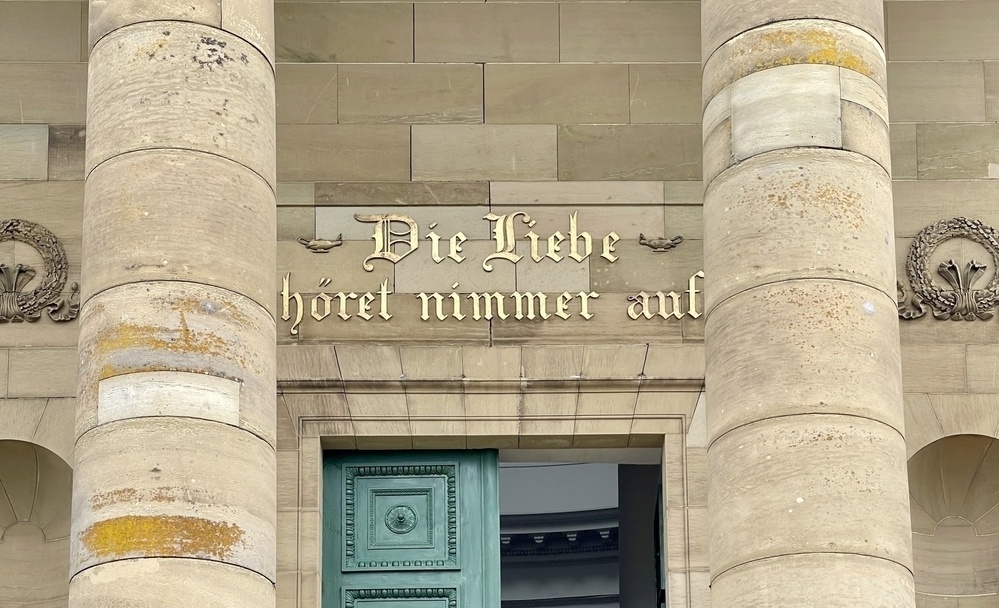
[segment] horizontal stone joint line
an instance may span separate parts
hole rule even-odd
[[[176,23],[186,23],[220,31],[239,39],[251,46],[269,66],[272,74],[276,74],[276,70],[275,63],[270,60],[255,43],[232,31],[226,29],[221,25],[221,16],[219,25],[209,24],[183,19],[154,19],[135,21],[115,28],[102,35],[93,45],[90,45],[88,40],[88,62],[94,51],[98,45],[112,34],[121,30],[132,27],[145,26],[149,24],[161,23],[165,24]],[[89,18],[88,20],[88,31],[89,29]]]
[[[116,289],[133,285],[167,283],[181,283],[204,286],[213,289],[236,295],[256,307],[261,309],[270,319],[276,323],[275,317],[261,304],[249,296],[218,285],[186,279],[145,279],[132,281],[107,287],[92,294],[80,304],[81,312],[88,303],[98,296]]]
[[[876,43],[881,50],[883,54],[887,55],[884,47],[873,34],[867,31],[855,24],[840,20],[827,17],[822,17],[815,16],[811,17],[796,17],[768,22],[743,30],[719,44],[711,53],[707,58],[702,58],[702,77],[704,68],[707,64],[721,48],[727,45],[737,38],[745,34],[758,30],[772,26],[776,24],[791,23],[801,21],[823,21],[840,24],[863,33]]]
[[[70,585],[73,579],[88,570],[102,566],[119,562],[125,562],[150,559],[161,560],[179,560],[203,562],[209,562],[240,569],[266,580],[272,584],[276,584],[276,581],[267,576],[248,567],[237,564],[214,559],[183,556],[141,556],[139,557],[132,557],[112,559],[88,566],[74,573],[70,579]]]
[[[893,311],[897,309],[898,304],[895,296],[860,281],[839,277],[802,277],[776,280],[764,282],[738,291],[726,297],[722,300],[716,303],[710,308],[705,310],[705,321],[707,321],[709,315],[722,305],[739,296],[758,289],[788,283],[833,281],[857,285],[870,290],[886,297],[890,302],[890,307]]]
[[[734,431],[765,422],[770,422],[783,419],[798,418],[805,416],[815,416],[838,417],[851,418],[870,421],[886,427],[892,430],[900,436],[904,443],[905,438],[903,432],[891,425],[883,421],[867,416],[856,414],[837,412],[803,412],[794,414],[784,414],[766,417],[762,418],[738,425],[726,431],[722,434],[710,441],[706,449],[710,451],[712,447],[715,443]]]
[[[194,421],[210,424],[217,424],[244,432],[271,447],[271,451],[276,451],[274,445],[258,434],[247,428],[211,419],[188,416],[152,415],[150,416],[139,416],[128,418],[121,418],[102,423],[96,424],[86,430],[75,439],[74,444],[74,451],[78,448],[80,441],[85,437],[95,431],[115,424],[124,423],[131,421],[149,419],[170,419]]]
[[[879,162],[866,154],[841,147],[819,146],[807,146],[797,145],[763,151],[734,162],[721,171],[709,181],[704,183],[704,193],[705,197],[713,184],[718,178],[730,171],[739,168],[747,161],[769,154],[794,150],[830,150],[859,156],[871,160],[873,164],[891,180],[891,173]]]
[[[170,146],[168,147],[157,147],[143,148],[121,152],[113,155],[103,160],[90,169],[86,174],[84,180],[89,180],[90,176],[96,169],[113,160],[127,155],[140,153],[151,152],[175,151],[212,156],[227,161],[244,168],[260,178],[267,186],[275,198],[275,210],[276,208],[276,178],[273,186],[268,179],[252,168],[234,159],[215,153],[208,151],[176,146]]]
[[[906,570],[913,577],[913,570],[908,566],[889,558],[866,554],[846,551],[805,551],[801,552],[791,552],[772,556],[757,558],[732,566],[716,574],[711,575],[710,580],[711,585],[719,578],[729,572],[747,565],[765,561],[779,559],[801,555],[817,555],[836,556],[840,555],[855,556],[885,561],[898,566]]]

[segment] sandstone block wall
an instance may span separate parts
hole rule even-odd
[[[337,291],[374,292],[387,280],[398,314],[390,323],[304,319],[297,337],[280,321],[281,378],[293,381],[329,379],[339,360],[330,343],[377,342],[398,345],[381,379],[398,369],[419,374],[414,359],[438,357],[434,375],[463,374],[463,361],[494,365],[478,350],[455,356],[419,350],[444,341],[469,347],[501,345],[514,349],[495,358],[522,361],[521,345],[584,344],[601,354],[603,345],[625,345],[619,367],[601,358],[599,368],[634,374],[650,343],[673,347],[665,367],[703,356],[703,319],[630,321],[623,313],[626,295],[640,289],[681,290],[702,264],[699,2],[280,2],[275,3],[277,78],[278,281],[290,271],[292,288],[308,302],[327,276]],[[897,271],[904,277],[904,256],[913,236],[933,221],[962,214],[999,225],[999,0],[889,1],[885,3]],[[70,282],[80,280],[86,106],[88,5],[84,2],[0,0],[0,215],[40,222],[64,242],[70,262]],[[279,402],[279,606],[318,606],[317,493],[320,435],[344,434],[355,446],[378,447],[385,437],[405,435],[413,447],[453,447],[497,430],[481,421],[465,422],[465,405],[448,396],[449,421],[434,420],[425,399],[389,400],[407,415],[378,422],[375,406],[358,398],[358,422],[352,422],[348,396],[290,396]],[[947,433],[997,434],[999,403],[999,321],[954,322],[924,318],[900,324],[909,454]],[[438,272],[419,262],[426,246],[396,266],[379,261],[370,274],[360,266],[371,250],[370,225],[353,222],[354,213],[397,212],[467,232],[471,255],[490,245],[485,213],[525,212],[562,231],[573,209],[590,232],[618,229],[620,259],[499,266],[493,274],[465,270],[476,258]],[[617,442],[671,431],[666,444],[670,493],[674,606],[707,605],[705,446],[696,418],[685,445],[681,426],[633,418],[638,397],[625,391],[597,401],[580,393],[573,428],[547,421],[501,426],[503,441],[526,430],[539,437],[611,436]],[[44,318],[35,324],[0,324],[0,433],[46,446],[71,463],[76,384],[77,322],[55,323]],[[422,322],[416,293],[460,269],[460,282],[508,292],[516,288],[598,291],[595,319],[538,322]],[[343,231],[345,243],[328,254],[312,254],[296,241],[300,236],[333,238]],[[686,238],[669,254],[655,254],[635,242],[639,234]],[[0,263],[40,263],[29,247],[0,242]],[[691,411],[695,399],[687,391],[676,408],[659,399],[642,402],[649,411]],[[521,405],[480,395],[472,398],[480,412]],[[940,250],[940,256],[982,255],[979,250]],[[585,417],[610,411],[621,416],[610,422]],[[324,416],[330,421],[306,427],[300,420]],[[545,403],[542,411],[569,411],[563,404]]]

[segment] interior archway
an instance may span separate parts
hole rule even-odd
[[[944,438],[929,444],[914,455],[908,462],[917,606],[926,607],[950,606],[973,607],[995,606],[999,600],[999,440],[991,437],[972,435],[958,435]]]
[[[60,608],[68,605],[69,544],[71,510],[72,470],[60,457],[46,449],[32,443],[6,440],[0,442],[0,573],[0,606],[43,608]]]

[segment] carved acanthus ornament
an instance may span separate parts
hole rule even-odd
[[[905,320],[922,317],[929,309],[937,319],[963,320],[970,321],[977,319],[985,320],[994,317],[994,309],[999,303],[999,272],[995,272],[990,282],[980,288],[975,288],[988,265],[976,260],[970,260],[962,265],[952,259],[942,263],[935,270],[950,285],[950,289],[941,288],[933,279],[930,270],[930,256],[940,243],[953,238],[964,238],[980,244],[992,254],[993,269],[999,269],[999,231],[977,220],[962,217],[958,217],[937,222],[925,228],[917,235],[909,249],[906,264],[906,273],[913,292],[911,302],[907,305],[905,287],[898,281],[898,315]]]
[[[68,262],[63,246],[53,234],[39,224],[19,219],[0,220],[0,242],[11,240],[25,243],[35,248],[40,254],[45,266],[45,273],[36,289],[25,292],[24,288],[36,275],[36,270],[25,264],[8,265],[0,262],[0,322],[33,322],[38,320],[43,309],[53,321],[69,321],[75,318],[79,311],[79,286],[75,282],[70,285],[70,293],[65,296],[63,292],[68,276]]]

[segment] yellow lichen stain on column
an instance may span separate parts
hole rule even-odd
[[[182,328],[176,329],[148,325],[120,324],[102,333],[97,342],[97,354],[110,354],[124,349],[136,347],[190,353],[198,353],[211,356],[227,356],[230,351],[229,344],[219,336],[206,332],[191,331],[187,326],[186,319],[181,319]]]
[[[768,45],[772,51],[789,51],[784,54],[768,57],[756,65],[756,71],[785,65],[806,64],[819,64],[840,66],[870,77],[873,71],[870,65],[857,53],[841,47],[840,38],[831,32],[818,29],[799,29],[784,29],[762,33],[761,38],[763,44]],[[758,48],[751,51],[758,52]]]
[[[84,547],[99,559],[115,559],[128,556],[158,556],[203,557],[225,560],[231,558],[236,546],[243,541],[244,531],[234,524],[187,516],[146,516],[133,515],[119,517],[97,522],[81,533],[80,538]]]

